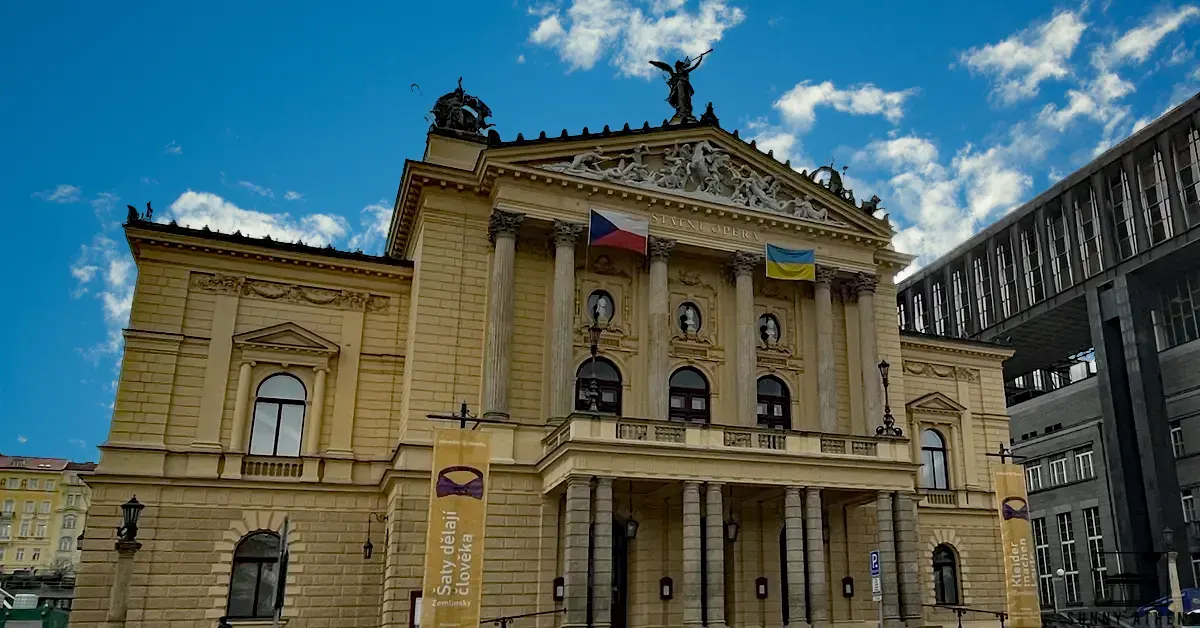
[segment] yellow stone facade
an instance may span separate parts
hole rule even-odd
[[[784,597],[794,624],[875,625],[867,552],[884,544],[888,626],[950,623],[955,617],[934,605],[933,548],[946,544],[956,555],[960,605],[1003,611],[1003,571],[988,454],[1009,440],[1000,369],[1009,350],[898,332],[893,275],[910,261],[890,248],[891,226],[713,125],[693,125],[496,145],[431,131],[424,159],[405,164],[385,257],[372,257],[132,220],[125,230],[139,270],[111,430],[97,473],[71,625],[106,625],[117,558],[113,543],[122,503],[134,493],[144,505],[126,602],[125,626],[213,627],[227,611],[233,556],[245,535],[289,524],[290,568],[283,617],[288,627],[410,627],[414,592],[421,590],[433,429],[453,426],[427,417],[455,413],[461,406],[508,423],[484,425],[493,442],[485,551],[482,618],[567,609],[517,621],[516,626],[581,625],[586,599],[587,526],[606,539],[633,518],[640,525],[619,556],[598,542],[594,577],[617,584],[619,618],[599,596],[592,603],[592,624],[619,627],[696,625],[701,609],[713,625],[782,626]],[[606,155],[703,141],[829,211],[823,220],[776,214],[651,186],[636,186],[548,167],[600,146]],[[251,455],[259,385],[280,372],[296,377],[305,391],[298,449],[285,455]],[[620,372],[620,414],[576,411],[576,369],[589,359],[587,297],[606,290],[616,305],[597,347]],[[645,218],[658,247],[652,259],[571,240],[596,206]],[[671,422],[666,376],[688,365],[706,375],[711,423]],[[815,250],[821,283],[765,280],[759,255],[765,242]],[[754,380],[770,374],[787,384],[790,429],[762,429],[755,422]],[[921,487],[921,434],[929,427],[944,435],[947,489]],[[884,408],[875,359],[892,363],[887,402],[904,436],[875,436]],[[697,562],[697,518],[706,508],[705,533],[724,546]],[[693,333],[672,320],[684,302],[698,305],[704,323]],[[773,343],[749,332],[763,314],[775,315],[781,333]],[[738,524],[737,539],[721,543],[726,521]],[[663,577],[673,580],[673,599],[659,599]],[[564,576],[567,599],[555,601],[554,580]],[[361,553],[368,534],[378,549],[369,561]],[[975,612],[965,622],[999,624],[993,617]],[[843,578],[853,578],[853,597],[843,596]],[[698,570],[705,570],[708,589],[700,596]],[[766,578],[766,599],[756,596],[758,578]]]
[[[37,573],[63,572],[70,573],[80,561],[77,538],[85,528],[86,515],[91,497],[91,489],[81,481],[80,474],[89,474],[96,466],[92,463],[73,463],[65,459],[0,456],[0,574],[21,570],[33,570]]]

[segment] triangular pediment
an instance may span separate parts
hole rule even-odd
[[[893,235],[888,220],[873,217],[878,198],[861,205],[850,190],[843,189],[840,172],[825,166],[812,173],[795,170],[725,130],[709,125],[682,128],[660,127],[514,142],[488,149],[486,161],[535,168],[561,176],[615,184],[669,197],[727,206],[746,211],[816,223],[888,239]]]
[[[930,412],[942,414],[959,414],[967,410],[965,407],[941,392],[933,392],[918,398],[908,403],[906,407],[911,411],[917,411]]]
[[[295,323],[288,322],[235,335],[233,339],[236,345],[315,353],[332,354],[338,351],[338,345]]]

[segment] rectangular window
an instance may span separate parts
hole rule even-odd
[[[1200,134],[1185,121],[1173,130],[1171,140],[1175,157],[1176,176],[1180,194],[1180,199],[1188,226],[1193,226],[1200,222]]]
[[[35,534],[36,538],[44,538],[46,534],[46,524],[38,524],[35,530]]]
[[[30,561],[35,563],[40,560],[40,548],[34,548],[31,553]]]
[[[0,539],[9,539],[11,536],[11,524],[0,524]]]
[[[942,283],[935,281],[932,285],[933,317],[934,321],[933,333],[939,335],[946,335],[947,331],[947,320],[949,312],[945,289]]]
[[[1172,423],[1170,431],[1170,436],[1174,457],[1179,458],[1185,454],[1185,450],[1182,427],[1177,423]]]
[[[1163,241],[1172,236],[1171,212],[1166,183],[1165,172],[1161,155],[1157,150],[1151,149],[1137,160],[1136,170],[1144,214],[1151,246]]]
[[[898,324],[901,329],[907,329],[907,318],[905,304],[903,303],[897,303],[897,310]]]
[[[27,482],[27,488],[30,490],[38,490],[39,486],[39,479],[29,479]]]
[[[976,300],[979,329],[983,330],[992,325],[992,317],[990,273],[986,258],[977,256],[972,258],[973,274],[977,296]]]
[[[1194,553],[1191,557],[1191,563],[1193,574],[1194,582],[1200,582],[1200,555]],[[2,558],[1,554],[0,558]]]
[[[951,275],[951,281],[953,293],[955,316],[953,321],[957,337],[967,337],[970,317],[969,310],[969,298],[966,281],[964,274],[961,270],[954,270]]]
[[[69,494],[66,499],[66,503],[68,507],[73,507],[77,506],[79,496],[75,494]]]
[[[1050,481],[1052,486],[1057,486],[1067,483],[1067,462],[1065,453],[1055,457],[1050,460]]]
[[[1054,597],[1053,568],[1050,561],[1049,545],[1044,517],[1031,520],[1035,551],[1035,555],[1039,579],[1039,600],[1042,607],[1053,607],[1055,602]]]
[[[16,562],[20,562],[24,561],[25,552],[25,548],[16,548]]]
[[[1175,275],[1159,294],[1158,308],[1151,310],[1151,318],[1154,326],[1156,343],[1160,351],[1200,338],[1200,312],[1197,308],[1200,304],[1200,270]]]
[[[1081,480],[1093,478],[1094,476],[1093,453],[1091,449],[1084,451],[1076,451],[1075,458],[1077,473],[1077,478]]]
[[[31,514],[35,512],[35,502],[31,500],[26,500],[24,504],[23,512],[26,513]]]
[[[0,561],[3,561],[5,556],[5,548],[1,546],[0,547]]]
[[[30,532],[30,522],[24,520],[20,525],[19,533],[19,537],[28,537]]]
[[[1019,236],[1022,252],[1022,258],[1025,274],[1027,295],[1030,305],[1039,302],[1045,297],[1043,281],[1040,252],[1037,243],[1037,237],[1033,225],[1020,229]]]
[[[1194,498],[1190,490],[1183,490],[1181,493],[1181,502],[1183,513],[1184,522],[1189,523],[1196,521],[1195,512]]]
[[[1118,165],[1107,173],[1105,177],[1109,205],[1111,209],[1120,259],[1129,258],[1138,252],[1134,230],[1132,202],[1129,191],[1128,181],[1123,169]]]
[[[11,515],[15,510],[15,500],[9,499],[4,501],[3,508],[3,513]]]
[[[1081,601],[1079,589],[1079,574],[1075,548],[1073,524],[1071,512],[1057,514],[1057,522],[1059,531],[1060,547],[1063,565],[1065,597],[1068,604],[1076,604]]]
[[[1046,227],[1048,239],[1052,278],[1055,291],[1059,292],[1070,286],[1073,280],[1070,264],[1067,217],[1060,203],[1056,202],[1054,206],[1049,207],[1046,211]]]
[[[15,490],[20,488],[20,478],[8,478],[6,482],[7,489],[11,490]]]
[[[44,501],[41,503],[40,512],[42,514],[49,514],[51,511],[51,501]]]
[[[1098,213],[1091,186],[1085,185],[1076,189],[1074,199],[1077,228],[1077,235],[1080,252],[1083,276],[1090,277],[1101,271],[1103,267],[1102,251],[1103,247],[1103,242],[1100,232],[1100,225]]]
[[[55,490],[56,483],[52,480],[46,480],[44,484],[44,490],[51,492]]]
[[[1083,509],[1084,515],[1089,555],[1091,563],[1091,576],[1094,595],[1097,601],[1109,600],[1110,596],[1106,580],[1107,570],[1101,526],[1099,520],[1099,512],[1097,507]]]
[[[997,243],[996,248],[999,287],[1000,291],[1001,319],[1011,317],[1018,310],[1015,258],[1009,245],[1005,243]]]
[[[919,292],[913,295],[914,314],[913,324],[915,332],[928,333],[927,322],[927,312],[923,294]]]
[[[1025,468],[1027,483],[1027,491],[1031,492],[1042,489],[1042,483],[1041,466],[1038,464],[1031,464]]]

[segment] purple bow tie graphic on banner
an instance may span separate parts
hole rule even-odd
[[[1010,497],[1005,499],[1002,505],[1002,514],[1003,520],[1020,519],[1029,520],[1028,502],[1024,499],[1019,497]]]
[[[482,499],[484,494],[484,482],[482,472],[472,467],[466,466],[453,466],[442,469],[439,473],[436,484],[436,494],[438,498],[455,495],[470,497],[476,499]],[[476,476],[467,482],[462,484],[457,483],[449,478],[448,474],[460,471],[472,473]]]

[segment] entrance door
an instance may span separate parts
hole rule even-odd
[[[628,622],[628,579],[629,557],[629,541],[626,536],[626,521],[614,517],[613,526],[613,559],[612,563],[613,573],[613,583],[611,617],[612,628],[627,628]]]

